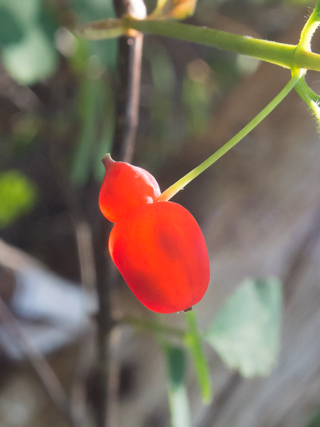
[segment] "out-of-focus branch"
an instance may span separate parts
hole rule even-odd
[[[97,334],[97,351],[96,384],[94,408],[97,427],[117,426],[117,401],[118,397],[117,388],[119,372],[119,364],[111,362],[111,347],[113,343],[111,339],[111,330],[114,324],[111,316],[109,296],[110,291],[118,276],[108,255],[103,264],[99,261],[97,272],[101,268],[108,281],[97,279],[97,289],[99,301],[99,306],[97,318],[98,329]],[[139,108],[140,82],[143,37],[140,33],[130,37],[122,37],[119,42],[116,97],[116,120],[112,154],[115,159],[130,162],[134,151],[134,144],[138,122]],[[146,12],[143,0],[115,0],[114,5],[118,18],[129,13],[133,16],[144,17]],[[103,235],[105,248],[106,240],[111,230],[111,224],[107,222]],[[110,376],[111,366],[113,371]],[[108,412],[111,407],[112,411]]]
[[[64,170],[61,166],[60,157],[56,151],[56,144],[51,144],[51,160],[56,180],[62,195],[67,210],[70,216],[77,248],[83,296],[84,311],[89,312],[85,307],[87,293],[93,294],[96,288],[97,276],[92,231],[88,222],[85,218],[76,192],[71,186],[67,176]],[[69,400],[72,425],[75,427],[87,426],[86,397],[86,382],[89,369],[87,357],[88,351],[88,345],[91,333],[89,328],[90,318],[88,321],[77,343],[77,353],[75,359],[72,383],[70,389],[70,396]]]
[[[141,64],[143,45],[143,33],[136,33],[133,37],[120,37],[119,44],[118,68],[117,85],[116,108],[116,123],[113,153],[114,157],[129,163],[132,159],[139,115],[140,80],[141,72]],[[133,17],[141,19],[146,16],[146,9],[142,0],[114,0],[114,4],[116,13],[119,18],[129,13]]]

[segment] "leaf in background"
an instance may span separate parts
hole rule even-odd
[[[80,130],[75,153],[73,161],[73,165],[71,171],[71,179],[72,183],[81,188],[88,180],[94,157],[95,144],[97,137],[97,110],[100,105],[101,99],[104,95],[104,90],[103,83],[100,79],[87,77],[82,79],[79,94],[79,120],[82,126]]]
[[[111,81],[104,81],[104,97],[103,102],[100,109],[100,122],[102,125],[101,134],[100,138],[97,142],[97,149],[95,150],[94,167],[94,177],[97,182],[101,183],[104,177],[105,173],[105,168],[101,160],[106,153],[111,152],[112,148],[115,126],[115,108],[114,95],[112,86]]]
[[[212,398],[210,375],[208,364],[205,356],[203,351],[201,339],[197,326],[196,316],[194,312],[190,311],[185,313],[186,318],[188,325],[188,331],[185,338],[185,342],[189,349],[194,363],[198,381],[201,391],[202,398],[205,403],[209,403]]]
[[[186,74],[183,81],[183,99],[187,112],[187,128],[190,135],[194,135],[204,133],[207,129],[210,118],[210,109],[212,106],[213,95],[215,90],[212,75],[211,69],[207,63],[198,57],[197,59],[191,61],[187,66]]]
[[[18,83],[30,85],[50,76],[56,69],[58,56],[54,44],[52,24],[54,26],[52,20],[48,19],[48,15],[44,10],[44,5],[42,1],[38,0],[9,0],[11,1],[0,0],[0,44],[2,47],[2,57],[4,65],[10,74]]]
[[[246,279],[239,288],[227,301],[216,317],[206,333],[205,338],[213,347],[228,366],[239,371],[245,377],[263,376],[268,375],[276,362],[279,348],[282,308],[282,286],[276,278],[266,278],[264,279]]]
[[[0,38],[1,43],[3,43],[7,34],[6,30],[12,33],[15,29],[17,32],[17,34],[24,33],[33,25],[39,15],[39,11],[42,5],[40,0],[24,0],[23,3],[19,0],[0,0],[1,24],[5,17],[10,17],[8,22],[3,22],[5,26],[1,28],[0,32],[1,40]],[[9,28],[9,23],[14,23],[14,27]],[[15,36],[13,42],[19,41]]]
[[[5,5],[0,3],[0,45],[6,45],[12,43],[16,43],[20,41],[23,37],[23,30],[19,21],[13,12]]]
[[[8,226],[22,216],[30,211],[34,206],[36,201],[37,191],[34,183],[27,178],[24,174],[17,170],[10,170],[0,174],[0,229]]]
[[[311,420],[307,425],[307,427],[320,427],[320,409],[312,418]]]
[[[3,49],[3,61],[6,68],[10,74],[18,83],[28,85],[33,84],[40,80],[47,78],[54,72],[57,64],[57,55],[45,34],[40,28],[34,25],[34,29],[29,30],[21,42],[16,44],[10,45]]]
[[[169,135],[173,131],[179,131],[173,112],[176,86],[176,76],[174,66],[171,58],[167,50],[161,42],[154,40],[145,47],[144,54],[149,63],[152,77],[153,89],[149,95],[148,103],[150,114],[150,136],[143,150],[143,156],[150,166],[154,163],[155,167],[159,167],[166,158],[175,151],[179,151],[181,148],[177,142],[173,145],[172,140],[180,140]]]
[[[185,354],[182,348],[173,346],[167,343],[162,345],[166,355],[168,374],[168,394],[172,427],[190,427],[191,425],[188,399],[184,382],[186,367],[186,361]]]
[[[73,0],[72,5],[73,10],[77,13],[80,25],[92,21],[110,18],[116,18],[112,1],[100,0]],[[109,39],[111,40],[106,40],[102,43],[98,41],[90,41],[89,46],[90,53],[98,57],[102,65],[106,67],[109,70],[114,70],[117,64],[118,46],[118,39]]]

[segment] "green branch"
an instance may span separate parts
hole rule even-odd
[[[149,20],[137,20],[130,18],[124,18],[123,23],[124,27],[128,29],[134,29],[146,34],[151,34],[174,38],[185,41],[197,43],[249,56],[291,69],[293,67],[302,68],[320,71],[320,55],[311,52],[303,49],[296,51],[296,45],[280,43],[233,34],[223,31],[181,23],[171,21]]]
[[[170,199],[188,184],[224,155],[247,135],[265,118],[270,114],[273,110],[289,93],[295,86],[301,77],[297,76],[292,78],[273,100],[259,113],[241,130],[232,138],[212,155],[197,167],[191,171],[162,193],[156,200],[159,201],[166,201]]]
[[[217,48],[252,57],[284,67],[289,69],[296,68],[300,68],[320,71],[320,55],[311,52],[310,45],[310,34],[313,34],[318,25],[318,9],[315,10],[302,32],[299,45],[294,45],[274,42],[230,33],[223,31],[171,21],[146,19],[138,20],[128,16],[121,19],[109,19],[91,22],[85,24],[78,29],[79,34],[88,39],[95,40],[99,40],[117,37],[130,34],[136,30],[143,33],[175,38],[184,41],[192,42]]]

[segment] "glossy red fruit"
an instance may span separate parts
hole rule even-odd
[[[143,169],[124,162],[115,162],[108,153],[103,159],[106,170],[99,197],[99,206],[101,211],[106,218],[112,222],[115,222],[135,209],[139,207],[153,202],[155,198],[161,194],[159,186],[156,180],[150,173]]]
[[[208,286],[210,273],[209,260],[205,241],[201,231],[195,219],[185,208],[178,204],[165,201],[159,202],[155,200],[160,191],[155,179],[147,172],[123,162],[112,162],[108,158],[106,175],[100,193],[99,201],[102,212],[108,219],[112,218],[116,223],[111,232],[109,240],[109,249],[112,259],[128,285],[137,298],[149,309],[161,313],[172,313],[188,309],[201,300]],[[123,197],[123,207],[120,201]]]

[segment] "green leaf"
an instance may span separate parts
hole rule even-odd
[[[23,0],[23,6],[21,0],[0,0],[0,15],[5,14],[1,18],[1,24],[4,20],[4,17],[10,17],[10,23],[14,23],[15,29],[20,32],[32,27],[36,20],[40,12],[40,8],[43,6],[41,0]],[[0,29],[0,36],[4,35],[6,29],[12,33],[13,29],[8,27],[9,23],[5,23],[5,27]],[[1,36],[0,39],[2,43],[4,40]]]
[[[194,363],[198,381],[201,391],[202,398],[205,403],[211,402],[212,396],[210,374],[208,364],[205,356],[203,351],[201,339],[197,326],[196,316],[194,312],[190,311],[185,313],[186,318],[188,325],[188,331],[185,338],[185,342],[189,349]]]
[[[24,0],[22,5],[20,0],[0,0],[0,44],[2,47],[2,57],[4,65],[9,73],[21,84],[31,84],[48,77],[54,72],[57,64],[57,54],[54,44],[54,34],[56,25],[44,8],[44,3],[40,0]]]
[[[78,23],[85,24],[78,29],[83,37],[84,36],[83,32],[84,30],[89,39],[96,39],[98,40],[102,38],[117,37],[123,33],[122,29],[119,34],[118,20],[112,18],[116,17],[112,1],[100,0],[73,0],[72,6],[78,17]],[[94,55],[98,56],[102,64],[109,70],[114,70],[117,64],[118,50],[118,41],[110,39],[102,43],[98,41],[91,41],[89,44],[89,51]],[[88,22],[99,20],[100,23],[102,23],[101,18],[111,18],[104,21],[107,22],[108,30],[101,28],[103,36],[98,28],[100,24],[96,22]],[[105,37],[106,30],[108,34],[107,37]],[[112,27],[108,27],[110,23]]]
[[[185,354],[182,348],[173,346],[167,343],[163,345],[166,355],[168,375],[168,395],[172,427],[191,427],[189,405],[184,381],[186,368],[186,361]]]
[[[20,43],[7,45],[3,50],[3,62],[7,70],[18,83],[30,85],[42,79],[49,77],[55,70],[57,63],[57,55],[51,43],[44,32],[40,27],[35,25],[33,28],[28,31]]]
[[[313,417],[307,425],[307,427],[320,427],[320,409]]]
[[[103,97],[105,96],[103,83],[101,79],[87,77],[82,80],[79,92],[79,99],[78,103],[79,107],[79,119],[81,126],[78,138],[77,145],[74,155],[72,168],[71,169],[71,182],[78,187],[83,187],[86,183],[92,171],[92,166],[95,161],[95,156],[97,136],[98,126],[99,110],[103,101]]]
[[[33,182],[28,179],[25,175],[17,170],[10,170],[0,174],[0,228],[5,228],[18,219],[18,218],[27,213],[33,208],[36,201],[37,191]]]
[[[263,376],[268,375],[276,362],[279,348],[282,308],[282,286],[276,278],[265,278],[263,279],[247,279],[243,282],[235,293],[231,296],[217,315],[205,335],[205,339],[210,343],[227,365],[231,368],[237,369],[245,377]]]
[[[94,167],[94,177],[97,182],[101,183],[104,177],[105,173],[105,169],[101,161],[102,158],[106,153],[111,152],[114,137],[115,125],[115,108],[114,95],[112,86],[111,81],[105,81],[103,90],[104,96],[103,102],[101,102],[100,120],[102,123],[101,135],[99,140],[97,142],[97,149],[95,150]]]
[[[0,3],[0,44],[3,45],[19,42],[23,36],[23,29],[22,29],[19,21],[15,15],[9,8],[4,5]]]

